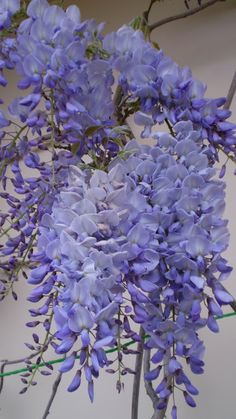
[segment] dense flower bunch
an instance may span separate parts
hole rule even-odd
[[[83,355],[75,377],[84,369],[89,385],[89,392],[92,399],[92,376],[98,377],[98,369],[107,364],[104,347],[117,345],[118,340],[136,336],[133,323],[141,324],[148,336],[146,347],[154,350],[153,363],[159,364],[146,378],[151,381],[157,378],[162,368],[162,362],[166,353],[171,352],[164,378],[156,389],[160,397],[159,409],[164,408],[174,388],[172,380],[178,385],[184,384],[184,394],[188,404],[196,405],[189,394],[198,394],[183,371],[183,361],[187,362],[195,373],[202,373],[204,347],[198,336],[198,329],[207,325],[214,332],[219,331],[214,315],[222,314],[220,306],[232,301],[232,297],[220,289],[219,277],[230,271],[221,255],[228,243],[228,233],[225,221],[221,219],[224,206],[224,182],[212,179],[215,171],[208,166],[208,161],[200,146],[199,132],[193,131],[191,123],[181,122],[175,125],[176,137],[166,134],[159,135],[158,147],[140,146],[133,140],[124,148],[128,156],[126,160],[114,159],[108,172],[99,170],[84,172],[76,167],[71,167],[68,187],[62,190],[54,202],[51,215],[45,214],[42,219],[36,259],[41,261],[40,266],[33,270],[29,282],[38,285],[29,297],[33,302],[45,297],[49,308],[50,298],[45,291],[53,274],[54,286],[58,292],[54,310],[58,331],[56,335],[60,342],[56,349],[56,353],[69,353],[61,368],[63,372],[73,368],[77,351],[82,348]],[[71,391],[78,387],[80,381],[76,378],[69,388]],[[202,312],[204,303],[207,307],[207,315]],[[39,315],[42,308],[33,312]]]
[[[87,381],[89,396],[93,400],[93,379],[99,377],[99,369],[105,367],[110,372],[118,372],[117,389],[122,389],[121,376],[133,371],[125,365],[124,355],[133,353],[124,345],[127,339],[140,340],[137,325],[146,333],[145,350],[151,350],[153,369],[144,377],[149,382],[155,381],[163,371],[164,377],[154,389],[158,397],[157,409],[164,409],[176,387],[181,387],[186,401],[191,406],[196,406],[192,396],[198,393],[183,370],[186,363],[194,373],[202,373],[204,346],[197,331],[206,326],[215,333],[219,330],[214,316],[222,314],[221,306],[233,302],[220,283],[232,271],[221,254],[228,245],[227,223],[222,217],[224,206],[224,183],[215,177],[214,165],[220,151],[235,160],[235,126],[226,120],[231,113],[221,108],[225,100],[204,98],[205,86],[193,78],[190,70],[179,66],[147,42],[142,32],[124,26],[115,33],[102,37],[103,25],[96,25],[94,21],[81,22],[79,9],[73,5],[64,10],[43,0],[32,0],[26,10],[21,11],[19,1],[3,1],[0,6],[0,85],[7,86],[5,70],[15,69],[19,77],[17,87],[28,92],[15,98],[8,106],[8,111],[0,110],[0,176],[2,187],[0,195],[7,205],[0,213],[0,238],[7,238],[1,245],[0,280],[1,299],[10,293],[17,299],[13,286],[21,271],[30,284],[35,285],[28,299],[41,306],[29,310],[34,319],[27,324],[31,327],[43,324],[47,336],[41,346],[37,333],[33,334],[35,345],[27,345],[38,353],[38,365],[50,343],[58,354],[66,355],[60,371],[65,372],[75,368],[75,376],[68,390],[73,391],[79,387],[83,372]],[[155,146],[138,145],[125,121],[131,114],[135,123],[143,127],[142,137],[155,139]],[[19,10],[25,17],[15,30],[16,38],[11,36],[11,20]],[[105,347],[118,349],[117,359],[110,361],[105,352]],[[158,132],[156,126],[166,123],[170,133]],[[33,381],[27,378],[32,371],[29,366],[29,373],[22,379],[26,386],[23,393]],[[176,406],[172,407],[172,418],[176,419]],[[117,369],[107,368],[117,361]]]
[[[194,126],[201,130],[201,137],[208,139],[208,155],[210,160],[218,160],[218,152],[221,148],[227,153],[235,155],[235,148],[236,140],[234,130],[236,126],[225,120],[231,115],[228,110],[219,109],[225,102],[225,98],[213,99],[203,98],[207,87],[198,80],[193,79],[190,69],[179,67],[171,58],[164,55],[162,51],[158,51],[146,42],[142,33],[133,31],[130,27],[124,26],[115,33],[107,35],[103,42],[104,47],[111,55],[112,66],[121,73],[119,82],[122,89],[129,97],[128,101],[139,100],[140,109],[135,118],[136,123],[146,127],[144,134],[149,134],[152,126],[163,121],[167,118],[173,124],[181,120],[189,120],[193,122]]]
[[[94,60],[87,57],[93,50],[93,42],[99,44],[99,28],[92,21],[84,24],[80,23],[80,13],[78,7],[72,6],[65,11],[56,6],[51,6],[45,1],[32,1],[27,10],[29,18],[23,21],[19,27],[16,40],[4,38],[1,47],[2,68],[15,68],[20,76],[18,85],[20,89],[32,88],[32,93],[18,97],[9,105],[10,120],[1,111],[0,116],[1,135],[0,166],[0,176],[4,188],[9,187],[9,182],[13,183],[15,192],[22,196],[18,198],[5,192],[1,196],[7,200],[10,215],[6,212],[1,213],[1,224],[4,232],[8,232],[8,221],[14,219],[14,227],[19,234],[7,241],[3,253],[8,255],[13,254],[12,258],[1,263],[2,268],[8,275],[11,286],[2,286],[3,296],[8,293],[17,277],[32,241],[32,234],[43,212],[49,210],[55,191],[64,185],[66,167],[78,161],[75,154],[82,155],[94,144],[100,143],[104,137],[108,145],[105,158],[119,148],[115,143],[112,148],[103,128],[94,140],[87,137],[87,141],[82,140],[88,128],[105,126],[113,111],[111,87],[113,77],[109,64],[100,60],[94,52]],[[38,149],[50,151],[51,164],[42,161],[37,152]],[[35,170],[35,175],[25,179],[22,175],[22,168],[25,166]],[[1,84],[6,86],[6,80],[2,74]],[[11,167],[12,177],[7,172],[7,167]],[[18,130],[19,123],[25,124]],[[70,152],[73,144],[75,152]],[[21,159],[25,164],[18,164]],[[93,133],[96,129],[89,130]]]

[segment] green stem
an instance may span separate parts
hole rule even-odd
[[[14,224],[15,224],[19,221],[27,214],[28,210],[34,207],[35,203],[34,203],[30,205],[29,205],[25,211],[12,223],[11,223],[10,227],[9,227],[1,233],[0,238],[0,239],[5,235],[12,229]],[[39,197],[39,199],[45,195],[45,192],[43,192]]]
[[[21,128],[13,139],[11,144],[9,148],[9,152],[10,151],[15,147],[17,139],[18,139],[23,131],[27,128],[29,127],[26,125]],[[0,167],[0,177],[2,176],[5,166],[9,164],[10,159],[4,159],[1,164]]]
[[[16,270],[12,272],[11,277],[11,278],[18,275],[23,266],[27,256],[32,248],[34,244],[35,239],[37,235],[37,231],[36,231],[31,238],[31,239],[23,257],[19,264],[19,266],[17,266]],[[10,285],[5,293],[5,297],[9,294],[13,287],[15,280],[14,282],[14,278],[10,283]]]
[[[45,337],[44,341],[42,345],[42,349],[39,355],[41,361],[44,352],[45,352],[46,349],[48,344],[50,332],[52,321],[54,313],[53,310],[52,311],[49,318],[49,327],[45,336]],[[30,387],[39,368],[39,365],[41,364],[35,364],[35,366],[33,370],[32,375],[28,384],[27,387],[28,388]],[[46,364],[44,363],[43,363],[44,365]]]

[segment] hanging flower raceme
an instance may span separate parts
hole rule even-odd
[[[141,146],[133,140],[125,147],[125,159],[117,158],[112,161],[108,173],[100,170],[82,171],[75,166],[70,169],[69,186],[61,191],[53,205],[51,214],[45,214],[42,219],[38,244],[39,253],[34,257],[42,263],[32,271],[29,282],[37,285],[29,298],[32,302],[48,298],[47,285],[53,273],[54,277],[53,291],[58,293],[54,308],[55,318],[58,330],[55,337],[61,342],[55,346],[57,353],[67,353],[69,358],[81,348],[83,361],[79,367],[79,371],[90,368],[92,374],[84,373],[89,383],[98,372],[93,363],[96,358],[101,368],[107,363],[104,348],[115,346],[120,339],[136,336],[134,323],[141,324],[148,336],[146,347],[154,350],[153,363],[160,364],[155,371],[160,372],[166,354],[172,353],[164,379],[156,390],[160,398],[159,408],[163,408],[173,390],[169,377],[179,385],[183,384],[187,403],[190,395],[197,392],[183,371],[184,362],[188,363],[194,373],[202,372],[204,347],[198,336],[198,330],[207,325],[214,332],[219,331],[213,315],[222,313],[220,306],[232,302],[232,297],[220,289],[220,281],[230,269],[221,255],[228,243],[227,223],[221,218],[224,207],[224,183],[213,178],[214,170],[208,166],[208,159],[199,145],[199,132],[193,131],[192,123],[177,123],[174,128],[177,133],[176,138],[168,134],[159,134],[157,147]],[[157,379],[157,373],[152,373],[147,380]],[[207,317],[202,308],[205,304],[208,308]],[[71,369],[75,365],[66,360]],[[63,365],[61,371],[68,370]]]
[[[144,134],[150,134],[151,128],[157,123],[163,122],[166,118],[173,124],[182,120],[192,120],[195,129],[201,130],[202,139],[207,139],[209,143],[208,155],[211,161],[218,160],[218,152],[223,149],[228,154],[235,158],[235,146],[236,142],[235,131],[235,125],[225,120],[231,115],[229,110],[220,108],[225,102],[225,98],[213,99],[208,99],[204,97],[206,86],[192,77],[191,71],[188,67],[181,68],[172,59],[156,49],[146,41],[143,34],[139,31],[135,31],[130,27],[124,26],[115,33],[108,34],[104,39],[103,43],[104,49],[109,52],[112,65],[120,73],[119,84],[125,97],[129,98],[126,104],[131,107],[137,105],[137,100],[139,100],[141,112],[138,112],[135,118],[138,124],[146,127]]]
[[[235,160],[235,126],[226,120],[231,113],[221,107],[226,99],[205,99],[205,86],[193,78],[190,69],[182,68],[146,41],[142,33],[126,26],[107,36],[102,36],[103,25],[96,25],[94,21],[81,22],[80,11],[75,5],[65,10],[44,0],[31,0],[26,11],[28,17],[15,28],[16,39],[7,37],[12,17],[20,8],[20,1],[2,1],[0,9],[0,85],[7,86],[4,70],[15,69],[19,77],[18,88],[28,92],[15,98],[8,106],[8,112],[0,110],[0,176],[2,188],[0,195],[7,207],[0,212],[0,238],[6,238],[0,249],[0,295],[2,299],[10,292],[17,299],[13,286],[20,273],[34,286],[28,300],[40,305],[29,310],[34,319],[27,324],[32,327],[42,324],[46,333],[44,344],[39,344],[38,334],[33,334],[35,345],[28,344],[29,348],[40,352],[36,365],[41,362],[48,345],[52,345],[56,353],[65,355],[65,359],[59,370],[63,373],[73,369],[76,375],[67,390],[74,391],[79,387],[83,373],[87,381],[89,397],[93,400],[93,382],[102,367],[118,375],[117,390],[122,389],[121,376],[134,371],[125,365],[125,355],[133,353],[125,345],[127,339],[141,341],[136,329],[139,324],[146,334],[144,350],[151,351],[152,368],[144,378],[153,383],[158,402],[157,409],[165,409],[176,386],[182,389],[185,400],[191,406],[196,406],[193,398],[198,392],[185,373],[186,364],[196,375],[203,372],[204,346],[198,330],[206,326],[215,333],[219,330],[214,316],[222,314],[221,306],[230,304],[233,299],[220,284],[231,270],[222,255],[228,244],[227,222],[223,219],[225,184],[215,177],[214,165],[220,150]],[[125,120],[132,115],[136,124],[143,127],[142,137],[155,139],[155,147],[137,144]],[[156,131],[156,125],[167,123],[170,134]],[[111,361],[106,354],[107,349],[117,349],[117,357]],[[172,417],[176,419],[176,406],[172,406]],[[24,378],[27,386],[22,392],[26,391],[31,382]],[[162,371],[165,377],[155,383]]]
[[[15,101],[11,109],[13,115],[33,127],[37,123],[36,108],[44,102],[44,107],[48,110],[53,104],[56,123],[60,128],[60,136],[57,132],[56,141],[60,141],[60,145],[77,143],[77,154],[84,154],[88,147],[92,146],[81,141],[89,127],[94,126],[98,129],[111,124],[110,119],[113,113],[112,94],[111,87],[113,83],[112,69],[107,59],[107,54],[101,48],[101,33],[102,26],[97,26],[93,21],[81,22],[79,9],[75,6],[70,6],[65,11],[57,6],[50,6],[47,1],[32,0],[26,12],[30,18],[22,22],[18,29],[15,50],[12,60],[20,77],[18,88],[23,89],[31,87],[32,93]],[[107,135],[100,133],[100,141]]]

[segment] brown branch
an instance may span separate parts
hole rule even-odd
[[[149,17],[152,7],[157,1],[160,1],[158,0],[151,0],[149,5],[147,9],[147,10],[144,11],[142,15],[143,17],[143,23],[147,25],[148,25]]]
[[[150,25],[149,24],[149,29],[150,33],[155,29],[161,26],[174,21],[177,20],[182,19],[195,14],[211,6],[220,1],[227,1],[225,0],[210,0],[200,6],[179,14],[165,18]]]
[[[119,85],[118,85],[115,91],[113,99],[113,103],[116,111],[116,108],[118,108],[122,100],[123,96],[123,91],[121,86]]]
[[[233,77],[233,78],[231,82],[230,87],[228,93],[226,97],[226,101],[223,108],[225,109],[229,109],[232,103],[232,101],[236,91],[236,70]]]
[[[46,419],[50,413],[50,409],[51,407],[57,392],[59,385],[61,381],[62,375],[62,373],[60,372],[57,377],[54,383],[53,382],[52,392],[49,400],[44,413],[42,419]]]
[[[132,404],[131,415],[131,419],[138,419],[138,407],[139,397],[140,385],[141,377],[142,365],[143,353],[144,339],[145,333],[142,327],[140,327],[140,330],[139,335],[141,339],[141,340],[138,344],[138,354],[136,355],[135,368],[135,374],[133,383]]]

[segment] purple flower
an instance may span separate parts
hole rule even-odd
[[[20,0],[3,0],[1,1],[0,10],[0,30],[4,28],[6,28],[10,26],[10,20],[11,16],[17,12],[20,8]]]
[[[193,398],[186,392],[182,393],[184,394],[184,397],[187,404],[191,407],[196,407],[196,404]]]
[[[70,392],[72,392],[78,389],[80,385],[81,381],[81,372],[82,371],[78,370],[75,375],[67,390]]]
[[[76,167],[70,167],[68,185],[57,196],[50,215],[44,215],[40,228],[39,249],[43,259],[50,260],[50,271],[55,270],[60,284],[58,300],[54,310],[58,329],[57,336],[60,342],[56,352],[63,353],[70,351],[76,339],[80,338],[82,348],[93,345],[93,360],[97,373],[100,363],[98,352],[108,346],[115,346],[117,338],[117,317],[125,289],[130,293],[131,309],[127,311],[124,329],[131,338],[136,334],[127,323],[127,315],[142,326],[150,337],[146,346],[157,350],[152,359],[153,363],[161,363],[167,350],[175,344],[177,353],[168,362],[168,372],[180,384],[184,384],[189,394],[197,394],[183,372],[183,359],[187,362],[195,373],[203,372],[202,359],[203,345],[198,336],[198,329],[207,325],[211,330],[217,331],[212,312],[217,312],[217,302],[209,296],[209,320],[200,318],[208,286],[212,288],[217,300],[221,297],[220,305],[226,298],[211,281],[211,271],[228,272],[226,263],[212,244],[222,227],[221,217],[222,209],[218,202],[224,200],[224,184],[212,178],[213,173],[208,171],[208,162],[198,144],[191,139],[195,136],[190,123],[182,123],[182,129],[177,125],[179,132],[177,141],[161,141],[156,147],[142,146],[132,141],[125,147],[125,153],[132,149],[132,156],[124,160],[118,157],[112,161],[108,171],[92,170],[85,173]],[[156,390],[162,399],[167,399],[171,393],[164,381]],[[146,380],[156,380],[163,366],[159,365],[146,376]],[[86,379],[90,384],[92,371],[89,364],[86,368],[81,354],[81,364],[85,370]],[[219,248],[227,244],[227,235],[220,236]],[[199,157],[191,160],[191,166],[185,157],[192,153]],[[176,321],[169,319],[172,306],[175,311]],[[176,150],[177,159],[169,154],[169,149]],[[161,300],[164,308],[164,314],[157,308]],[[92,344],[90,331],[96,338]]]
[[[126,26],[102,38],[102,26],[91,21],[81,22],[79,8],[71,6],[65,10],[46,1],[32,0],[27,7],[28,18],[19,25],[15,40],[5,39],[0,42],[0,84],[6,85],[3,69],[15,69],[19,77],[18,88],[28,89],[26,94],[14,99],[8,108],[14,119],[11,123],[0,110],[0,128],[17,127],[12,139],[2,130],[0,137],[0,174],[4,191],[1,195],[7,205],[7,211],[0,213],[0,227],[8,236],[0,250],[3,256],[0,267],[6,281],[0,284],[1,296],[17,280],[24,261],[30,266],[29,283],[35,286],[27,300],[41,305],[29,311],[32,317],[41,316],[46,332],[50,329],[51,309],[54,316],[56,330],[51,343],[56,353],[67,355],[59,370],[64,373],[74,368],[78,348],[80,348],[80,365],[67,391],[75,391],[80,385],[82,372],[87,380],[89,398],[94,401],[94,378],[98,378],[99,370],[113,362],[106,358],[105,348],[119,347],[117,359],[123,375],[134,372],[123,365],[123,354],[132,352],[119,344],[130,338],[140,341],[135,325],[141,325],[148,337],[143,348],[152,350],[151,371],[144,376],[147,381],[157,380],[164,365],[165,376],[156,389],[160,399],[157,409],[165,409],[173,389],[168,379],[182,387],[186,402],[191,406],[196,406],[192,397],[198,392],[183,371],[186,364],[196,375],[203,372],[204,346],[198,335],[200,329],[206,326],[215,333],[219,329],[214,316],[223,314],[220,306],[232,303],[232,298],[219,284],[232,271],[220,254],[227,248],[229,237],[226,220],[222,219],[225,195],[223,181],[214,178],[213,164],[218,158],[219,147],[231,156],[235,155],[235,126],[226,120],[231,114],[222,108],[224,98],[211,100],[204,97],[205,86],[193,78],[190,69],[180,67],[146,41],[142,33]],[[128,111],[134,115],[134,122],[143,127],[142,137],[150,137],[156,143],[153,147],[138,144],[125,126],[118,123]],[[0,7],[0,26],[7,29],[13,14],[19,10],[19,1],[3,1]],[[116,114],[113,95],[115,70],[118,75],[118,87],[122,92],[120,115]],[[171,125],[171,134],[156,132],[155,126],[166,121]],[[17,197],[6,192],[9,179],[8,170]],[[23,162],[31,171],[30,177],[24,177],[21,169]],[[171,414],[173,419],[178,415],[174,405]],[[28,322],[29,327],[38,326],[39,322]],[[45,151],[46,158],[39,156],[39,150]],[[19,121],[24,124],[18,132]],[[123,388],[119,379],[117,389]],[[224,166],[219,178],[224,176]]]
[[[6,119],[2,111],[0,111],[0,128],[2,128],[6,127],[10,124],[9,120]]]
[[[171,418],[173,419],[177,419],[177,407],[175,406],[173,406],[171,412]]]
[[[62,364],[59,369],[59,371],[65,373],[63,372],[67,372],[69,371],[73,368],[75,361],[75,353],[72,354],[72,355],[65,359],[65,360]]]

